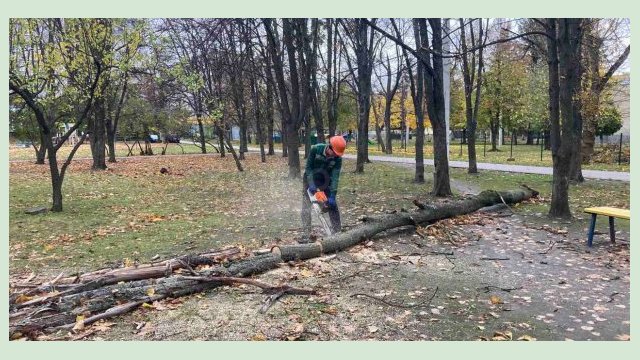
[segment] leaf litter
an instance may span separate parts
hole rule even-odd
[[[167,340],[181,339],[236,340],[349,340],[373,338],[380,340],[568,340],[629,340],[629,248],[624,244],[594,246],[592,252],[576,251],[570,242],[584,242],[584,233],[547,224],[541,219],[517,213],[513,216],[496,218],[488,214],[472,214],[442,221],[407,232],[394,232],[355,247],[331,261],[313,261],[285,266],[260,276],[265,281],[319,289],[319,295],[306,297],[284,297],[265,314],[258,315],[257,310],[264,296],[254,289],[239,287],[228,287],[179,299],[167,299],[149,304],[140,311],[115,319],[113,323],[97,323],[70,334],[58,334],[40,340],[65,339],[91,340],[127,338],[131,334],[140,339]],[[56,246],[117,234],[120,230],[137,231],[146,226],[156,226],[178,217],[198,219],[198,213],[188,208],[179,214],[164,214],[141,211],[134,212],[128,207],[115,206],[114,210],[123,216],[122,226],[104,226],[90,233],[56,235],[45,245]],[[437,287],[441,289],[426,309],[406,309],[349,295],[359,293],[377,295],[391,303],[412,303]],[[153,182],[161,182],[154,170],[162,162],[154,157],[146,172],[133,171],[138,161],[125,161],[126,166],[111,170],[113,174],[137,179],[146,176]],[[262,210],[268,200],[253,205],[242,202],[225,209],[226,214],[236,211],[255,217],[265,216]],[[187,161],[182,165],[171,164],[172,173],[206,175],[211,168],[203,168],[200,161]],[[482,262],[478,258],[509,254],[507,261]],[[29,164],[12,164],[11,173],[20,173],[20,167],[41,170]],[[346,212],[344,224],[357,221],[358,211]],[[83,197],[109,198],[111,193],[86,192]],[[269,241],[290,241],[297,235],[295,228],[282,239]],[[79,160],[72,171],[86,170],[88,165]],[[214,165],[217,171],[231,174],[227,167]],[[491,284],[489,295],[478,289]],[[580,304],[594,303],[592,308],[582,309]],[[172,182],[184,181],[184,177],[173,177]],[[559,244],[549,250],[550,241]],[[386,210],[378,206],[373,213]],[[231,226],[234,233],[240,228]]]

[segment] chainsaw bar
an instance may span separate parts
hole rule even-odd
[[[316,200],[315,195],[310,192],[311,191],[307,189],[307,193],[312,204],[313,211],[316,213],[327,235],[329,236],[333,235],[331,228],[323,214],[322,208],[320,203]]]

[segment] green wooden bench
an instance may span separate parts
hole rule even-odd
[[[630,220],[630,210],[626,209],[617,208],[611,207],[591,207],[585,209],[584,212],[591,214],[591,221],[589,230],[588,235],[588,246],[591,247],[592,245],[595,227],[596,219],[597,215],[603,215],[609,217],[610,238],[612,243],[615,243],[615,235],[614,218],[620,218]]]

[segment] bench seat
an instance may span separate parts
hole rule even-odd
[[[596,219],[598,215],[608,216],[609,218],[610,238],[612,243],[615,243],[615,223],[614,218],[620,218],[630,220],[630,210],[612,207],[592,207],[584,209],[584,212],[592,215],[588,235],[588,240],[587,244],[590,248],[592,245],[595,228]]]

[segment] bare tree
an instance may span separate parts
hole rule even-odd
[[[368,161],[368,141],[369,119],[371,95],[371,78],[373,70],[373,61],[375,50],[374,38],[374,30],[369,31],[368,20],[364,19],[355,19],[351,21],[340,20],[342,27],[354,50],[356,61],[356,70],[349,64],[352,75],[354,77],[357,89],[357,98],[359,115],[358,120],[356,173],[364,173],[364,163]]]
[[[327,54],[326,71],[327,91],[326,89],[327,116],[329,132],[330,137],[336,135],[337,119],[337,110],[340,94],[340,82],[338,78],[338,73],[340,57],[338,56],[337,45],[338,44],[337,37],[337,21],[329,18],[326,25],[327,31]]]
[[[428,19],[432,34],[431,46],[427,47],[423,44],[428,44],[427,19],[416,19],[420,40],[420,50],[413,49],[400,39],[388,33],[371,22],[367,22],[371,27],[386,37],[390,39],[417,58],[424,67],[424,75],[426,92],[427,110],[433,129],[434,162],[435,168],[432,194],[438,196],[451,196],[447,146],[447,133],[445,117],[445,108],[443,78],[443,44],[442,23],[441,19]]]
[[[477,164],[475,142],[478,115],[481,96],[481,92],[482,76],[484,64],[483,57],[483,51],[484,47],[480,47],[475,51],[469,52],[466,40],[466,28],[464,19],[460,18],[460,38],[462,54],[462,70],[464,85],[466,120],[466,132],[468,136],[468,153],[469,161],[468,172],[472,174],[477,173]],[[480,44],[486,41],[486,34],[483,39],[483,28],[482,19],[478,19],[478,39],[474,35],[474,28],[473,24],[475,20],[471,19],[468,23],[471,43],[471,48],[476,48],[476,44]],[[471,100],[475,89],[475,101]]]
[[[291,84],[290,99],[287,90],[287,82],[285,81],[284,60],[284,55],[279,52],[280,46],[280,42],[274,27],[274,21],[271,19],[263,19],[263,23],[267,36],[267,46],[273,65],[279,97],[281,115],[283,123],[283,130],[286,136],[286,143],[282,145],[287,147],[287,152],[289,171],[289,177],[294,178],[300,177],[299,140],[298,134],[306,109],[301,109],[302,101],[300,86],[300,78],[294,42],[295,34],[295,27],[292,19],[283,19],[283,40],[287,53],[289,69],[289,83]]]
[[[375,74],[384,96],[385,103],[383,116],[383,121],[385,132],[384,144],[382,144],[383,153],[392,154],[391,110],[393,99],[398,89],[399,83],[403,73],[403,66],[402,64],[404,60],[400,49],[396,46],[395,69],[391,66],[391,61],[383,46],[381,46],[379,55],[380,65],[385,70],[383,74]],[[387,80],[383,83],[383,79]],[[376,72],[375,67],[373,72]]]
[[[410,91],[413,101],[415,117],[416,117],[416,132],[415,157],[416,163],[414,181],[420,183],[424,182],[424,117],[424,90],[425,82],[424,69],[424,64],[418,60],[415,64],[415,74],[413,69],[414,65],[412,64],[405,48],[403,48],[404,58],[406,62],[406,67],[410,85]],[[428,46],[428,37],[421,38],[419,21],[413,20],[413,27],[414,37],[419,56],[425,56],[425,50]],[[402,38],[402,34],[392,18],[392,24],[398,38]],[[422,138],[418,139],[419,133],[422,133]]]

